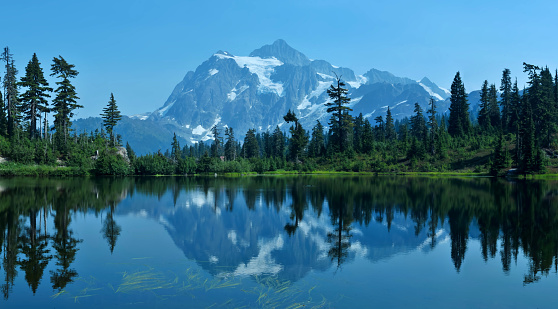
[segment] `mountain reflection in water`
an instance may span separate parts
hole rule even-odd
[[[72,221],[77,215],[94,217],[103,222],[99,233],[111,253],[119,249],[119,237],[123,231],[118,219],[128,216],[146,218],[162,224],[177,248],[215,278],[243,276],[273,275],[283,280],[297,281],[313,271],[325,271],[333,267],[336,271],[357,258],[377,263],[414,250],[431,251],[440,243],[450,241],[449,255],[457,272],[461,272],[471,239],[478,239],[483,260],[499,259],[503,273],[508,273],[521,253],[527,258],[529,265],[522,284],[534,283],[557,268],[558,261],[558,183],[554,181],[519,181],[511,182],[483,178],[353,177],[299,176],[295,177],[245,177],[241,178],[181,177],[43,179],[21,178],[0,179],[0,236],[2,291],[4,299],[8,299],[14,288],[17,276],[23,276],[34,295],[43,279],[49,281],[51,290],[60,291],[80,277],[73,262],[88,243],[75,235]]]

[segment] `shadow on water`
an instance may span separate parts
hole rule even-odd
[[[34,295],[43,277],[48,276],[52,290],[60,292],[80,276],[73,264],[82,246],[87,245],[72,231],[72,219],[77,213],[92,214],[103,221],[100,234],[112,254],[123,228],[116,222],[116,216],[142,212],[153,218],[165,217],[169,235],[187,258],[195,261],[212,276],[259,275],[266,274],[293,281],[303,277],[311,270],[339,269],[358,254],[358,248],[374,248],[366,257],[371,260],[388,259],[394,252],[415,249],[426,243],[425,249],[433,250],[438,244],[440,235],[446,228],[451,243],[449,255],[457,272],[461,271],[471,237],[479,240],[483,260],[499,259],[503,273],[508,273],[521,252],[528,260],[528,271],[524,276],[524,285],[536,282],[558,266],[558,183],[553,181],[507,181],[478,178],[327,177],[254,177],[232,178],[198,177],[38,179],[24,178],[0,179],[0,247],[3,281],[1,287],[4,299],[8,299],[13,290],[16,278],[22,274]],[[172,202],[168,204],[124,203],[128,200],[154,199],[164,201],[169,197]],[[266,269],[257,273],[250,268],[253,261]],[[214,252],[214,262],[206,263],[208,252]],[[413,226],[408,234],[404,223]],[[358,236],[358,247],[352,240]],[[261,235],[270,235],[263,241]],[[50,263],[50,271],[44,273]]]

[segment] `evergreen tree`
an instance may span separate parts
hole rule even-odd
[[[519,116],[521,112],[521,98],[517,82],[517,78],[513,85],[511,94],[509,110],[508,127],[508,132],[512,132],[516,134],[518,133]]]
[[[375,131],[375,134],[376,140],[383,142],[385,138],[385,128],[383,118],[382,116],[378,116],[375,118],[376,126],[374,127]]]
[[[488,82],[489,81],[485,80],[481,89],[480,100],[480,108],[477,120],[480,127],[483,133],[489,132],[491,122],[489,116],[489,89]]]
[[[512,112],[512,91],[511,72],[508,68],[503,70],[500,88],[501,93],[500,100],[500,105],[502,109],[502,115],[501,119],[502,127],[506,133],[508,132],[512,132],[515,130],[510,125],[510,120]]]
[[[311,140],[308,148],[309,148],[308,152],[310,157],[319,157],[325,154],[325,140],[323,130],[323,125],[321,124],[319,120],[317,120],[317,124],[313,127]]]
[[[518,143],[517,147],[519,151],[517,158],[520,170],[525,173],[529,173],[535,170],[536,143],[535,142],[535,127],[533,117],[532,107],[526,95],[524,95],[522,101],[521,108],[522,106],[519,126]]]
[[[52,91],[52,88],[48,88],[48,83],[44,77],[43,71],[35,53],[26,68],[26,74],[21,79],[20,85],[28,89],[21,96],[22,109],[25,114],[24,120],[30,120],[29,136],[31,140],[36,137],[37,129],[37,118],[40,117],[40,113],[44,111],[45,119],[47,118],[48,106],[47,98],[51,96],[47,93]],[[45,133],[47,128],[45,126]]]
[[[385,131],[385,135],[386,141],[394,141],[396,138],[396,133],[392,115],[389,106],[388,107],[386,116]]]
[[[178,163],[182,156],[181,151],[180,144],[177,138],[176,133],[174,133],[173,138],[173,140],[171,146],[171,158],[175,164]]]
[[[244,140],[243,151],[243,156],[246,158],[257,158],[259,155],[259,148],[258,143],[256,137],[256,130],[254,129],[249,129],[246,135]]]
[[[449,111],[450,111],[448,133],[454,137],[458,136],[460,137],[469,134],[470,128],[469,109],[469,105],[465,88],[461,80],[460,73],[457,72],[452,83],[451,88],[450,104]]]
[[[420,141],[424,141],[425,140],[426,132],[426,124],[422,109],[418,103],[415,103],[415,107],[414,110],[415,114],[411,118],[411,135],[416,138]]]
[[[227,160],[236,160],[236,141],[234,135],[234,131],[232,127],[226,127],[225,130],[225,135],[227,138],[227,140],[225,144],[225,156]]]
[[[285,153],[285,137],[283,133],[277,125],[272,135],[273,151],[272,156],[278,158],[283,158]]]
[[[126,145],[127,155],[131,163],[135,162],[136,156],[135,152],[129,144],[127,141]]]
[[[103,125],[106,129],[106,130],[109,135],[112,146],[116,145],[114,138],[114,134],[113,130],[122,117],[120,112],[116,104],[113,93],[111,93],[109,101],[106,108],[103,109],[103,113],[100,115],[103,119]]]
[[[500,111],[498,104],[498,96],[497,92],[496,87],[493,83],[490,87],[488,96],[489,104],[489,109],[488,114],[490,122],[491,127],[496,129],[498,130],[501,128]]]
[[[507,162],[506,152],[504,148],[503,141],[503,136],[501,131],[500,131],[498,136],[498,140],[494,150],[493,161],[492,160],[491,172],[493,175],[497,175],[499,171],[506,167],[506,160]]]
[[[433,97],[431,97],[429,103],[430,103],[430,107],[428,111],[427,110],[427,114],[429,114],[428,119],[428,126],[430,131],[428,143],[428,150],[432,156],[436,154],[436,143],[437,143],[439,139],[438,124],[436,118],[436,102]]]
[[[7,115],[7,134],[9,138],[14,137],[15,133],[20,121],[20,109],[18,85],[16,76],[18,72],[15,67],[14,63],[13,56],[10,52],[8,47],[5,47],[0,59],[0,60],[5,61],[5,74],[3,82],[4,92],[4,103],[6,107]]]
[[[361,112],[358,116],[354,119],[353,134],[353,149],[358,152],[362,152],[362,139],[364,122],[364,118]]]
[[[6,136],[7,132],[7,120],[5,111],[5,107],[2,93],[0,90],[0,136]]]
[[[220,156],[222,152],[222,144],[223,144],[218,127],[216,125],[214,126],[213,126],[211,130],[213,134],[214,138],[213,143],[211,147],[211,156],[215,158],[221,157]]]
[[[365,153],[371,153],[371,152],[373,148],[374,136],[371,124],[368,119],[365,119],[364,121],[362,137],[362,152]]]
[[[329,96],[334,102],[326,102],[327,112],[332,114],[329,122],[332,133],[332,142],[337,152],[343,152],[347,150],[350,144],[349,141],[350,136],[349,131],[352,125],[351,116],[347,113],[353,109],[345,105],[348,105],[351,99],[347,95],[348,90],[345,86],[340,77],[337,77],[336,82],[336,86],[331,85],[327,92]]]
[[[558,119],[557,114],[558,110],[556,105],[555,96],[555,86],[553,82],[553,78],[549,69],[547,68],[541,70],[540,79],[540,105],[539,112],[542,113],[541,118],[540,130],[539,133],[541,137],[541,146],[550,147],[552,142],[552,137],[556,130],[556,120]]]
[[[78,97],[75,88],[70,82],[70,78],[75,78],[79,73],[74,69],[75,65],[67,63],[67,61],[61,56],[58,58],[54,57],[51,67],[52,74],[49,76],[55,76],[62,80],[57,82],[58,88],[55,90],[56,96],[53,101],[54,121],[54,127],[56,131],[55,137],[60,145],[61,143],[66,150],[67,143],[67,139],[71,125],[70,119],[74,114],[74,110],[78,108],[83,108],[82,105],[77,104]]]
[[[305,131],[299,123],[295,113],[290,111],[284,117],[284,119],[287,123],[294,122],[294,126],[290,128],[291,137],[289,145],[289,159],[295,162],[297,162],[303,157],[305,148],[308,142],[308,137]]]

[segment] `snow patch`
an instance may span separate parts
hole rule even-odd
[[[192,130],[192,134],[197,135],[202,135],[206,130],[200,125],[197,126],[197,127]]]
[[[219,72],[218,70],[213,68],[214,69],[210,69],[209,71],[209,75],[212,76],[218,73]]]
[[[312,91],[308,97],[309,99],[314,97],[318,97],[326,91],[331,84],[331,82],[329,82],[319,81],[316,89]]]
[[[281,235],[276,237],[276,238],[269,241],[259,241],[258,245],[259,249],[258,256],[252,257],[248,263],[242,263],[234,270],[234,276],[250,276],[264,274],[270,274],[275,275],[283,269],[283,266],[277,263],[271,255],[272,251],[282,249],[284,245],[284,241]]]
[[[232,59],[236,61],[237,65],[242,68],[247,67],[250,72],[257,75],[260,83],[257,89],[261,92],[273,92],[282,97],[283,92],[283,84],[274,82],[270,79],[275,67],[283,65],[284,63],[275,58],[269,58],[263,59],[259,57],[232,56],[221,54],[214,54],[220,59]]]
[[[166,106],[161,108],[157,111],[160,114],[158,115],[164,116],[165,112],[170,108],[173,106],[176,101],[177,100],[172,101],[171,103]]]
[[[305,109],[311,106],[311,102],[308,100],[308,96],[305,96],[301,103],[297,106],[297,109],[300,110]]]
[[[431,88],[427,86],[422,83],[419,82],[419,85],[423,87],[429,94],[430,96],[434,97],[439,100],[445,100],[438,94],[433,92]]]
[[[362,85],[367,83],[368,81],[369,80],[365,77],[361,75],[358,75],[356,78],[358,79],[355,81],[351,81],[347,82],[350,86],[354,88],[358,88]]]

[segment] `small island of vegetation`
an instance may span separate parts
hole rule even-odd
[[[289,110],[283,119],[291,126],[287,134],[278,126],[271,132],[258,133],[255,129],[248,130],[242,143],[237,140],[232,127],[212,127],[213,140],[182,147],[175,134],[168,150],[137,156],[129,144],[122,148],[122,137],[114,132],[121,117],[113,93],[101,114],[104,127],[91,132],[75,132],[71,122],[75,109],[83,108],[71,81],[79,72],[61,56],[53,58],[50,75],[57,78],[56,89],[50,88],[35,53],[26,67],[25,74],[18,81],[12,54],[7,46],[0,57],[6,71],[2,80],[3,92],[0,96],[0,175],[70,176],[87,175],[165,175],[275,173],[408,173],[479,175],[523,175],[557,173],[558,71],[553,77],[549,69],[524,63],[524,71],[529,77],[528,87],[521,91],[516,82],[512,83],[510,70],[504,69],[498,93],[496,84],[483,83],[480,98],[480,110],[476,119],[471,119],[467,94],[458,71],[452,83],[449,113],[437,113],[436,101],[432,98],[426,112],[416,102],[413,117],[395,120],[388,106],[385,117],[376,116],[374,126],[365,115],[351,116],[350,99],[340,75],[327,91],[331,101],[325,104],[330,115],[327,132],[319,120],[309,133],[299,122],[295,112]],[[48,124],[49,114],[54,118],[54,125]],[[50,105],[48,100],[53,92],[54,96]]]

